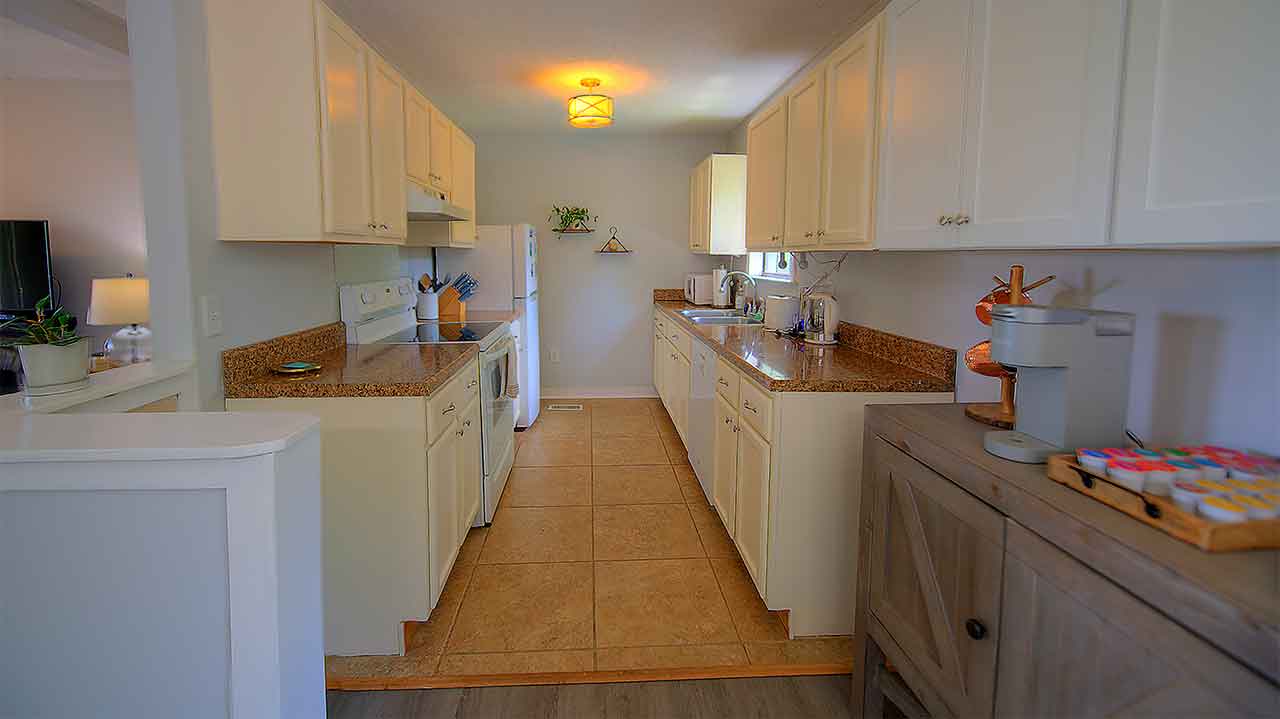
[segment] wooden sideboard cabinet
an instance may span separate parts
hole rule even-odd
[[[960,404],[868,407],[865,443],[852,698],[865,717],[884,716],[886,702],[897,707],[893,715],[945,717],[1279,716],[1280,712],[1280,583],[1280,552],[1208,554],[1146,526],[1046,478],[1043,466],[1019,465],[985,454],[981,440],[986,428],[964,417]]]

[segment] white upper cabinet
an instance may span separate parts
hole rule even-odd
[[[405,186],[406,170],[406,114],[404,82],[399,74],[378,55],[371,53],[370,73],[371,159],[371,179],[374,234],[384,238],[401,239],[405,238],[407,222]]]
[[[1280,104],[1280,44],[1275,36],[1280,25],[1280,3],[1275,0],[1234,0],[1230,2],[1205,2],[1201,0],[1131,0],[1113,238],[1115,244],[1280,244]]]
[[[1100,245],[1107,243],[1124,38],[1124,0],[897,0],[887,9],[877,246],[889,249],[924,249],[958,247],[1062,247]]]
[[[713,154],[702,161],[693,171],[690,178],[690,231],[689,250],[695,253],[719,255],[739,255],[745,253],[747,177],[747,159],[745,155],[729,154]]]
[[[746,247],[750,250],[776,250],[781,248],[783,243],[786,188],[787,103],[785,99],[763,111],[749,124],[747,134],[748,151],[746,235]]]
[[[452,150],[452,122],[437,108],[432,105],[431,110],[429,148],[430,152],[430,162],[429,179],[431,185],[442,191],[447,192],[451,189],[453,159]]]
[[[958,212],[960,196],[962,124],[966,95],[966,59],[974,0],[896,0],[886,10],[881,130],[876,242],[879,249],[922,249],[947,247],[955,238],[943,219]]]
[[[884,17],[878,16],[860,30],[832,54],[827,63],[824,102],[823,162],[820,211],[817,239],[819,247],[870,248],[873,243],[873,234],[880,65],[880,43]]]
[[[451,235],[450,246],[461,247],[474,247],[477,237],[475,212],[476,200],[475,168],[476,148],[472,139],[456,126],[451,126],[451,148],[453,171],[453,188],[450,196],[454,203],[471,211],[473,219],[448,223]]]
[[[958,245],[986,247],[1061,247],[1103,245],[1108,241],[1125,25],[1124,0],[976,0],[968,58],[972,58],[965,111],[961,196],[955,223]]]
[[[405,152],[406,174],[409,179],[425,186],[430,184],[430,131],[431,105],[423,95],[410,85],[406,85],[405,110]]]
[[[786,101],[788,109],[786,140],[785,226],[784,245],[789,248],[813,247],[818,243],[820,188],[823,147],[823,112],[824,72],[821,68],[800,82],[789,94]]]
[[[324,227],[326,232],[362,236],[369,235],[374,228],[372,216],[369,97],[367,86],[369,75],[369,48],[354,31],[323,5],[317,5],[316,20],[320,72],[321,148],[324,194]]]

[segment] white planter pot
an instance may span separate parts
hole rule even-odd
[[[82,338],[76,342],[67,346],[44,345],[25,345],[17,347],[22,363],[26,386],[29,392],[35,392],[82,381],[88,377],[90,365],[89,346],[89,338]]]

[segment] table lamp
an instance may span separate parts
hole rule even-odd
[[[136,363],[150,360],[152,332],[143,325],[149,318],[149,281],[145,278],[136,278],[131,273],[124,278],[96,278],[92,280],[91,300],[86,323],[96,326],[125,325],[105,342],[104,348],[108,357],[124,363]]]

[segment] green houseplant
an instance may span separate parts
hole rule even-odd
[[[27,393],[37,395],[74,390],[88,376],[90,364],[88,338],[79,336],[74,329],[71,315],[61,306],[50,312],[51,296],[46,296],[37,303],[34,318],[19,317],[0,325],[0,330],[8,330],[16,327],[20,333],[15,337],[0,339],[0,347],[16,347],[22,363]]]
[[[552,231],[558,233],[584,233],[593,231],[586,223],[591,217],[589,209],[580,207],[567,206],[553,206],[553,210],[547,221],[555,220],[556,226]],[[593,219],[598,221],[598,216]]]

